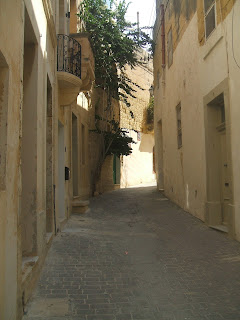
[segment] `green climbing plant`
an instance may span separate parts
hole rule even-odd
[[[97,121],[96,122],[96,129],[92,131],[103,135],[104,143],[107,147],[105,151],[106,156],[109,155],[113,154],[117,156],[117,157],[130,155],[132,153],[132,149],[131,144],[136,142],[132,139],[132,138],[128,136],[128,131],[119,127],[119,122],[114,120],[115,119],[109,120],[105,119],[97,115],[95,117]],[[108,123],[111,129],[112,130],[102,130],[100,125],[99,127],[99,121],[103,121]]]
[[[154,98],[152,95],[150,98],[149,104],[147,108],[147,124],[153,124],[154,118]]]
[[[153,43],[148,34],[144,32],[145,28],[138,28],[137,24],[127,21],[125,17],[129,4],[126,3],[125,0],[117,2],[113,0],[110,0],[110,5],[108,6],[105,0],[83,0],[80,6],[78,15],[85,25],[85,31],[89,33],[95,59],[95,66],[96,86],[108,91],[108,104],[111,103],[110,98],[112,97],[121,100],[129,106],[128,97],[130,96],[134,97],[135,88],[139,86],[130,79],[126,73],[126,67],[127,65],[133,68],[138,65],[143,64],[138,53],[140,48],[147,48],[150,52]]]
[[[129,4],[124,0],[117,1],[109,0],[109,6],[105,0],[83,0],[80,5],[78,15],[84,26],[84,31],[88,33],[92,47],[95,60],[95,86],[103,91],[103,95],[107,98],[103,100],[102,113],[96,116],[96,128],[94,132],[101,135],[102,149],[101,155],[95,175],[93,184],[95,184],[99,177],[103,163],[107,155],[114,154],[118,156],[131,154],[132,150],[131,145],[134,141],[128,137],[127,132],[119,127],[119,122],[111,118],[113,113],[113,100],[118,100],[130,107],[129,97],[135,98],[136,89],[141,87],[129,78],[126,72],[126,66],[133,68],[144,63],[140,58],[139,52],[141,48],[146,48],[151,52],[153,42],[145,31],[145,28],[138,28],[137,24],[127,21],[125,17]]]

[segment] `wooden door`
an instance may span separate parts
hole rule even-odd
[[[225,130],[220,133],[220,161],[221,189],[221,193],[222,213],[222,223],[226,225],[228,224],[227,206],[228,206],[230,199],[230,188],[229,183],[230,185],[229,178],[229,168],[226,149],[226,132]]]

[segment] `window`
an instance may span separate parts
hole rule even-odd
[[[168,66],[170,69],[171,64],[172,66],[173,60],[173,48],[172,33],[172,28],[171,28],[168,33],[167,39],[167,43],[168,59]]]
[[[178,148],[181,148],[182,146],[182,131],[181,114],[181,104],[180,104],[176,107],[177,121],[177,138]]]
[[[158,69],[157,76],[157,87],[159,90],[160,84],[160,72]]]
[[[204,0],[205,21],[205,31],[206,39],[208,38],[215,28],[216,26],[216,4],[215,0]]]
[[[224,104],[220,106],[221,108],[221,123],[225,123],[226,119],[225,114],[225,109]]]

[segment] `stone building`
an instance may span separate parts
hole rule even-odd
[[[154,35],[156,44],[154,58],[155,133],[156,149],[156,165],[158,188],[163,189],[165,194],[183,208],[205,222],[210,226],[228,233],[240,241],[240,208],[239,204],[240,184],[240,174],[239,165],[240,153],[239,142],[240,128],[238,120],[240,116],[239,106],[240,94],[238,88],[240,81],[240,42],[237,36],[240,25],[240,1],[228,0],[212,0],[174,1],[156,0],[157,17],[154,29]]]
[[[91,174],[91,178],[92,182],[96,181],[96,191],[92,183],[92,189],[98,193],[102,193],[114,190],[119,188],[119,184],[114,183],[114,162],[116,161],[116,157],[113,155],[107,155],[104,160],[104,148],[109,147],[103,143],[103,135],[94,132],[90,132],[90,137],[89,144],[90,148]],[[98,116],[105,120],[98,121],[98,126],[104,132],[111,132],[113,128],[110,121],[113,120],[119,123],[120,121],[120,104],[118,100],[111,98],[111,107],[107,109],[107,94],[102,89],[98,88],[93,90],[92,95],[92,106],[93,110],[91,110],[93,117]],[[92,121],[92,130],[96,129],[95,123],[96,122]]]
[[[135,87],[136,92],[133,93],[136,98],[129,97],[130,107],[121,102],[120,111],[120,126],[129,131],[129,135],[136,143],[131,145],[133,151],[131,155],[122,157],[120,167],[120,183],[121,187],[125,187],[143,184],[155,181],[155,175],[153,163],[154,139],[154,135],[153,128],[148,129],[147,122],[147,109],[149,105],[151,96],[151,89],[153,81],[153,73],[152,60],[149,54],[145,51],[141,50],[139,59],[143,64],[132,69],[128,66],[126,72],[133,83],[137,83],[140,87]]]
[[[132,155],[126,156],[121,156],[121,159],[114,155],[109,155],[104,162],[101,172],[97,187],[97,191],[101,193],[127,187],[151,182],[155,182],[155,175],[153,163],[154,137],[153,128],[149,130],[147,127],[146,114],[150,99],[150,91],[153,81],[153,75],[152,60],[147,52],[143,50],[141,50],[139,59],[143,64],[134,68],[126,67],[126,74],[133,83],[137,83],[138,86],[132,86],[137,91],[133,93],[135,97],[128,97],[129,107],[123,102],[113,101],[114,111],[110,118],[113,118],[119,122],[121,128],[128,131],[129,137],[132,137],[135,143],[130,144],[133,150]]]
[[[86,209],[89,195],[88,127],[89,119],[88,114],[91,102],[89,96],[94,78],[94,60],[87,35],[79,33],[80,23],[75,14],[79,4],[77,0],[22,0],[10,1],[0,0],[0,137],[0,296],[0,320],[21,319],[25,304],[29,298],[36,282],[52,239],[62,226],[72,211],[81,212]]]
[[[0,0],[0,164],[0,320],[21,320],[25,305],[29,299],[37,281],[47,253],[53,238],[60,231],[71,214],[85,212],[88,206],[88,199],[92,192],[93,175],[98,163],[101,144],[91,132],[95,124],[95,114],[101,114],[101,102],[105,100],[104,92],[94,87],[94,58],[88,35],[85,31],[83,23],[76,14],[79,9],[80,0],[20,0],[10,1]],[[106,176],[111,180],[113,176],[113,160],[105,164]],[[115,101],[113,113],[109,116],[119,121],[120,109],[119,103]]]

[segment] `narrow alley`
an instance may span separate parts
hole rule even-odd
[[[55,237],[45,262],[37,288],[31,300],[25,307],[24,320],[149,320],[177,320],[184,319],[201,320],[240,319],[240,252],[239,243],[228,238],[224,234],[209,228],[196,218],[185,212],[167,199],[152,186],[143,188],[129,188],[111,192],[91,199],[89,211],[83,215],[72,215],[62,232]]]

